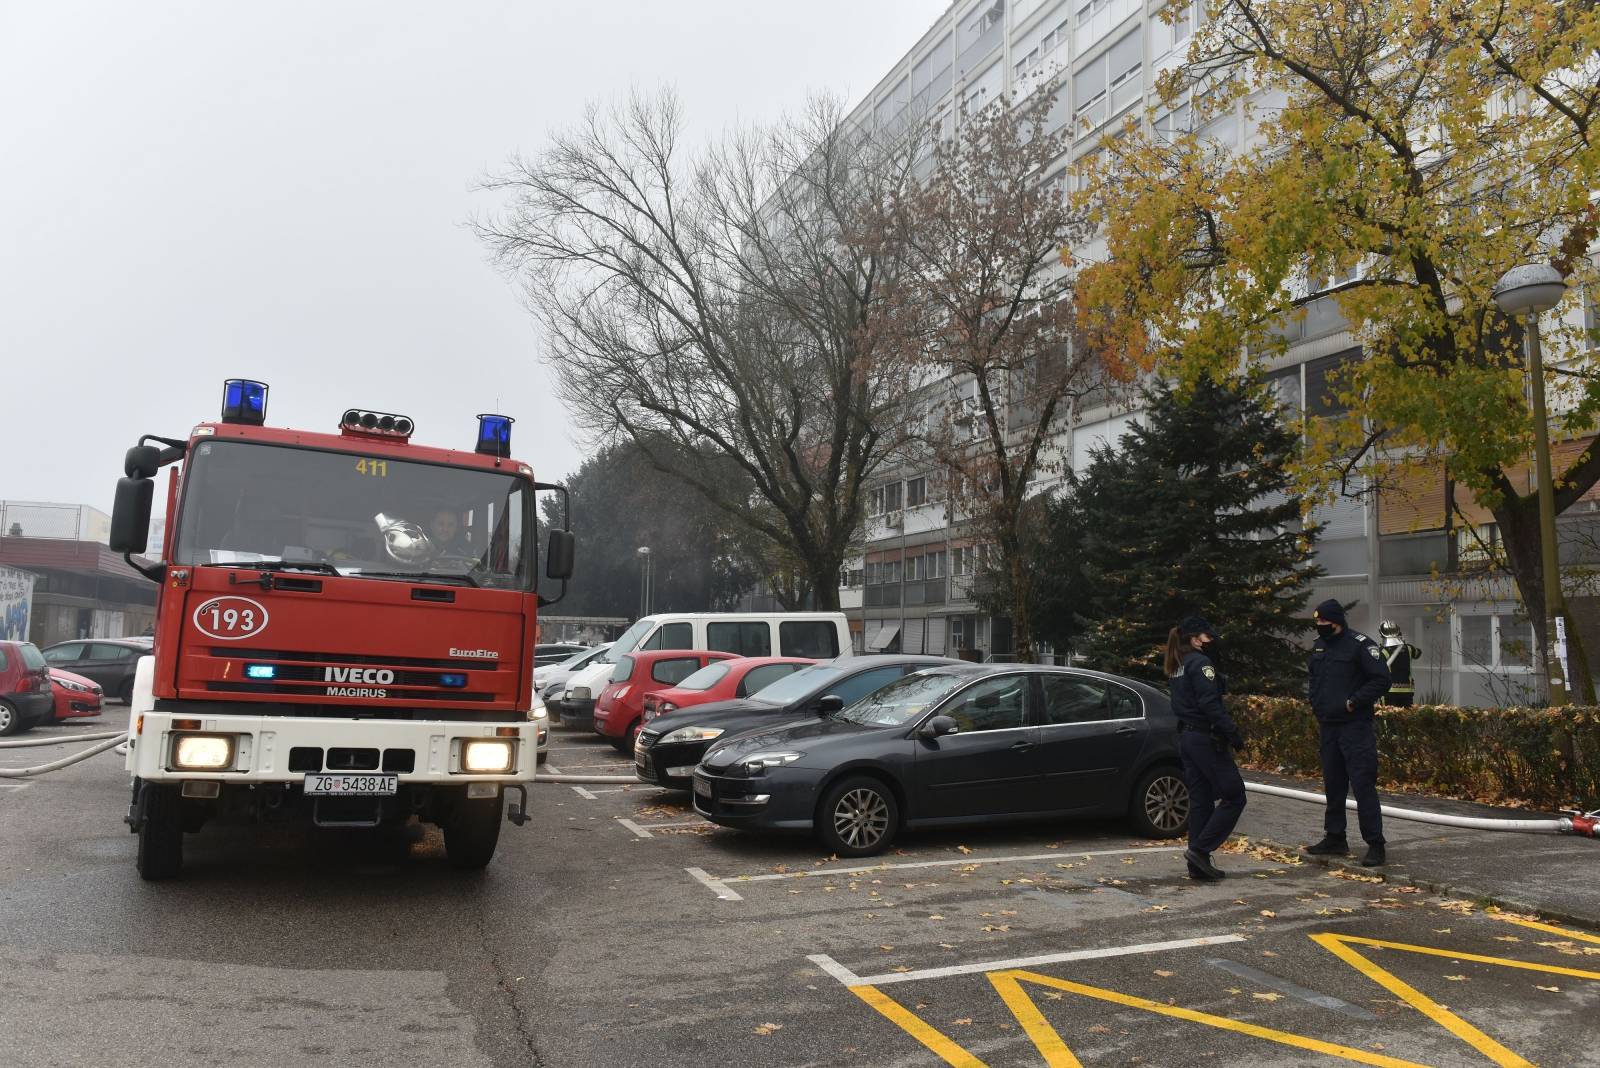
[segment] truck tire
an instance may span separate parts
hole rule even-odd
[[[146,784],[142,820],[138,834],[137,869],[142,879],[150,882],[177,877],[182,867],[183,833],[180,817],[180,799],[177,787]]]
[[[13,706],[4,700],[0,700],[0,736],[7,736],[17,733],[22,729],[19,714]]]
[[[503,795],[490,799],[460,799],[443,828],[447,857],[453,867],[464,870],[482,869],[489,863],[495,852],[504,816]]]

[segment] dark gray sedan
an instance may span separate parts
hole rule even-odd
[[[1126,816],[1136,830],[1150,837],[1174,837],[1187,827],[1188,797],[1178,756],[1176,725],[1166,695],[1140,682],[1095,672],[1023,665],[993,664],[940,667],[917,672],[827,716],[745,733],[713,746],[693,775],[696,810],[712,821],[731,827],[815,832],[825,847],[841,856],[868,856],[884,851],[902,829],[1075,816]]]

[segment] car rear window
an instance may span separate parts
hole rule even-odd
[[[769,664],[756,667],[750,670],[741,681],[741,688],[744,695],[754,694],[777,681],[793,673],[805,665],[793,664]]]
[[[21,658],[24,666],[30,670],[37,670],[46,668],[47,664],[42,654],[36,646],[30,643],[20,645]]]
[[[677,685],[701,668],[700,661],[697,657],[685,657],[658,660],[652,667],[651,676],[654,681],[670,685]]]
[[[701,692],[711,689],[727,675],[730,669],[725,662],[709,664],[690,675],[676,685],[680,689]]]
[[[625,656],[619,660],[610,677],[610,682],[625,682],[631,677],[634,666],[634,658],[630,656]]]
[[[0,671],[5,671],[9,666],[9,659],[6,651],[4,647],[0,647]]]

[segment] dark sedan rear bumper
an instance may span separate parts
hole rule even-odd
[[[766,774],[752,778],[738,778],[711,774],[698,768],[692,777],[693,801],[696,811],[715,823],[736,828],[810,831],[813,827],[813,816],[816,804],[816,772],[795,773],[795,769],[773,769]]]

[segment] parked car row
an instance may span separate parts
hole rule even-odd
[[[102,711],[103,688],[96,680],[50,666],[49,650],[42,652],[31,642],[0,641],[0,736],[15,734],[47,721],[59,722],[70,718],[97,715]]]

